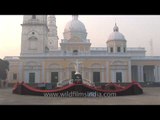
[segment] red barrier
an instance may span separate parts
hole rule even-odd
[[[125,86],[121,86],[117,84],[113,83],[108,84],[108,86],[112,86],[115,87],[115,90],[108,90],[100,89],[99,87],[99,89],[93,86],[91,86],[81,83],[79,83],[79,85],[81,85],[92,90],[99,92],[104,92],[108,93],[106,92],[110,93],[115,92],[120,92],[124,91],[128,89],[133,85],[136,85],[140,88],[142,88],[140,84],[136,82],[133,82],[127,86],[123,87]],[[23,82],[22,83],[18,83],[14,86],[13,91],[17,89],[16,88],[20,85],[22,85],[29,90],[33,92],[47,93],[51,93],[62,92],[67,89],[77,85],[78,83],[74,83],[63,87],[58,88],[54,90],[43,90],[32,87],[27,84]]]

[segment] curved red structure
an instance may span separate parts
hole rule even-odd
[[[121,86],[117,84],[113,83],[108,84],[102,88],[103,87],[99,88],[94,86],[90,86],[82,83],[75,83],[59,88],[52,90],[43,90],[32,87],[27,84],[23,82],[21,83],[17,83],[13,89],[13,93],[15,94],[28,95],[32,95],[45,96],[45,94],[55,94],[57,95],[52,95],[52,97],[59,97],[63,94],[65,94],[67,98],[67,95],[72,93],[73,96],[71,97],[84,97],[85,94],[85,97],[94,97],[92,96],[98,97],[100,95],[102,96],[107,94],[114,93],[116,97],[117,96],[128,95],[133,95],[142,94],[143,92],[143,90],[140,84],[136,82],[132,82],[132,83],[126,86]],[[75,93],[77,94],[73,94],[73,92]],[[65,97],[64,95],[62,96],[64,97]]]

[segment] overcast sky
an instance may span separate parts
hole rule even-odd
[[[160,43],[160,15],[79,15],[79,20],[84,23],[85,26],[88,34],[87,38],[91,41],[92,45],[90,46],[95,47],[106,47],[106,42],[110,33],[112,33],[115,22],[115,20],[119,28],[119,32],[121,32],[125,37],[127,41],[127,46],[130,47],[145,47],[146,51],[147,51],[146,55],[151,55],[151,47],[150,42],[152,39],[153,47],[153,55],[160,56],[160,49],[159,51]],[[21,15],[0,15],[0,58],[2,58],[5,56],[20,56],[21,38],[21,33],[22,29],[21,25],[23,20],[23,16]],[[65,26],[68,21],[72,19],[72,15],[56,15],[56,20],[58,29],[56,30],[58,31],[59,43],[60,43],[63,38],[63,33]]]

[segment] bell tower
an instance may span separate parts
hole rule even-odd
[[[47,24],[49,29],[48,36],[48,43],[49,51],[53,51],[58,49],[58,39],[57,32],[56,19],[54,15],[48,15],[48,19],[47,17],[48,21]]]
[[[47,15],[24,15],[23,18],[23,24],[20,25],[22,25],[22,29],[21,44],[21,55],[30,54],[36,54],[41,53],[41,54],[46,52],[48,50],[47,43],[48,39],[47,37],[48,33],[47,20]]]

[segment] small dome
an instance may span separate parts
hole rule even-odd
[[[108,39],[109,40],[125,40],[125,39],[124,35],[118,32],[115,32],[111,33]]]
[[[119,29],[117,25],[115,23],[114,29],[113,27],[113,31],[109,36],[108,41],[113,40],[125,40],[125,38],[123,34],[119,32]]]
[[[64,32],[82,32],[86,33],[86,29],[84,25],[81,21],[78,20],[78,16],[75,16],[75,14],[72,18],[72,20],[67,23],[65,27]]]

